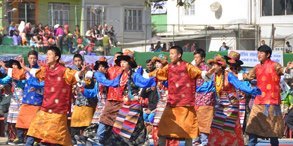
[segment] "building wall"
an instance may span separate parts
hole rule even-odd
[[[69,21],[70,30],[73,31],[75,27],[75,21],[79,22],[78,23],[78,25],[80,25],[81,11],[81,0],[69,0],[71,1],[65,0],[37,0],[36,3],[36,17],[37,23],[41,23],[44,25],[48,24],[49,21],[48,20],[49,18],[48,17],[49,3],[68,3],[70,4]],[[76,10],[75,12],[75,8],[76,6]]]
[[[284,43],[278,44],[278,43],[273,47],[280,47],[284,46],[286,41],[289,41],[291,45],[293,42],[293,15],[289,15],[271,16],[262,16],[261,11],[262,13],[261,4],[261,0],[255,1],[255,3],[256,6],[254,11],[256,16],[255,19],[256,24],[260,25],[261,30],[261,34],[260,39],[262,39],[266,40],[266,44],[270,44],[271,40],[272,24],[274,24],[275,30],[275,39],[282,39]]]
[[[151,37],[151,19],[150,8],[145,8],[144,4],[144,0],[125,0],[121,1],[113,0],[101,0],[97,1],[87,0],[83,0],[84,6],[92,6],[97,5],[104,6],[105,10],[105,23],[109,25],[113,25],[115,32],[120,43],[127,42],[137,41],[147,39]],[[132,32],[128,32],[124,30],[124,10],[128,8],[134,8],[141,9],[142,11],[142,17],[143,15],[142,22],[143,26],[142,31]],[[84,10],[82,15],[82,19],[86,20],[86,11]],[[82,24],[82,33],[86,33],[85,32],[86,27],[85,24]]]
[[[202,24],[206,25],[217,24],[228,24],[247,23],[248,21],[248,1],[246,0],[216,0],[221,4],[222,8],[222,14],[220,18],[218,20],[215,16],[215,13],[211,11],[210,6],[213,3],[217,1],[213,0],[196,0],[193,5],[195,5],[195,14],[190,16],[186,15],[185,14],[185,8],[183,7],[177,7],[177,0],[169,0],[167,4],[168,6],[168,24]]]
[[[167,30],[167,14],[156,14],[151,16],[151,21],[153,22],[151,22],[155,27],[153,28],[157,31],[155,32],[166,32]]]

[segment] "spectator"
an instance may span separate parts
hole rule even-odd
[[[229,50],[229,47],[225,45],[227,44],[224,42],[223,41],[222,45],[219,50],[221,51],[225,51]]]
[[[150,49],[149,47],[149,52],[155,51],[154,44],[151,44]]]
[[[105,34],[103,37],[103,41],[101,42],[103,42],[104,54],[106,56],[110,54],[111,44],[112,43],[109,36],[107,35],[109,34]]]
[[[261,46],[266,45],[265,40],[261,40],[261,43],[260,41]]]
[[[76,25],[75,28],[74,34],[77,39],[80,35],[80,30],[79,25]]]
[[[162,51],[165,52],[167,52],[167,48],[166,43],[163,43]]]
[[[158,41],[156,46],[155,47],[154,52],[161,52],[162,50],[161,43],[162,42]]]
[[[292,46],[291,46],[289,41],[286,42],[286,48],[285,46],[286,53],[292,53]]]
[[[16,30],[15,24],[16,23],[12,22],[11,23],[8,30],[9,34],[10,37],[11,35],[11,38],[14,34],[15,29]]]
[[[188,43],[183,46],[183,51],[186,52],[190,52],[190,44]]]

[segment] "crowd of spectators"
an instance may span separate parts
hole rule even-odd
[[[22,21],[18,24],[11,22],[10,26],[7,28],[6,33],[2,32],[6,29],[2,29],[0,44],[1,44],[3,37],[10,37],[13,41],[13,45],[29,46],[33,49],[45,53],[48,47],[55,45],[61,49],[62,53],[69,53],[76,54],[74,53],[86,54],[90,55],[99,53],[99,55],[109,55],[111,47],[117,46],[117,41],[115,33],[113,26],[105,24],[106,25],[96,25],[87,30],[84,36],[81,35],[80,28],[78,25],[76,25],[74,31],[69,31],[69,24],[61,25],[57,24],[54,26],[44,25],[40,24],[36,25]]]

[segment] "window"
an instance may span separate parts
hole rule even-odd
[[[54,26],[56,24],[64,25],[65,24],[69,24],[69,17],[70,5],[66,3],[49,3],[48,13],[49,25]]]
[[[127,31],[142,31],[142,10],[140,9],[125,9],[124,14],[124,30]]]
[[[185,8],[185,15],[194,15],[195,13],[195,7],[194,3],[192,3],[191,4],[192,0],[188,0],[188,2],[190,5],[189,6]]]
[[[19,3],[18,7],[19,17],[20,20],[23,21],[28,20],[26,21],[32,23],[30,24],[35,24],[35,3]]]
[[[86,15],[87,13],[87,22],[86,20],[87,26],[87,30],[88,30],[92,27],[96,25],[102,25],[104,24],[105,16],[105,15],[104,11],[105,13],[104,7],[100,6],[88,6],[86,10],[87,11]]]
[[[292,15],[293,13],[293,0],[262,0],[262,16],[270,16],[287,15]]]

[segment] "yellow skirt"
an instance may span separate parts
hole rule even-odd
[[[65,114],[60,114],[44,112],[45,111],[40,110],[36,115],[31,124],[28,131],[27,135],[40,139],[44,142],[53,144],[57,144],[66,146],[70,146],[72,145],[70,136],[67,123],[67,115]]]
[[[28,129],[30,125],[30,124],[37,113],[39,111],[40,107],[40,106],[29,105],[27,104],[22,104],[20,108],[20,111],[17,119],[16,126],[17,128]]]
[[[193,106],[191,107],[172,107],[166,106],[166,108],[164,111],[158,126],[159,128],[158,135],[161,136],[165,136],[171,138],[194,138],[198,137],[198,124],[195,110]]]
[[[69,126],[74,127],[86,127],[90,125],[93,117],[94,112],[94,108],[93,107],[85,106],[76,106],[76,104],[73,108],[73,112],[71,118],[71,125]]]
[[[214,114],[214,107],[212,106],[196,106],[195,109],[196,109],[196,113],[198,121],[199,132],[209,134],[211,131],[211,126]]]

